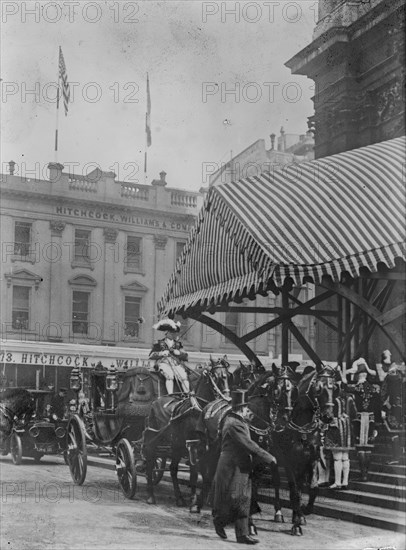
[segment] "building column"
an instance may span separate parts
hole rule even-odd
[[[62,235],[66,225],[64,222],[55,220],[50,221],[51,241],[51,251],[48,253],[50,265],[50,285],[49,308],[49,325],[45,334],[43,334],[49,341],[58,342],[63,341],[63,333],[65,332],[69,335],[70,331],[63,330],[64,317],[63,312],[67,310],[63,306],[63,294],[61,282],[63,279],[63,258]]]
[[[117,311],[117,301],[121,299],[121,295],[117,293],[119,289],[115,282],[115,266],[118,256],[116,243],[118,234],[118,230],[111,228],[104,228],[103,232],[104,236],[104,259],[103,294],[102,328],[102,344],[116,344],[121,339],[123,332],[122,319],[117,319],[116,315]]]

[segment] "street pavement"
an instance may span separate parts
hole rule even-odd
[[[79,487],[73,484],[67,467],[60,457],[43,457],[38,465],[28,458],[19,466],[12,465],[10,457],[1,457],[0,462],[1,494],[1,529],[0,550],[149,550],[195,550],[222,550],[247,547],[235,543],[233,528],[227,527],[228,540],[224,541],[218,538],[212,527],[210,510],[205,510],[200,514],[190,514],[187,508],[179,508],[175,506],[171,485],[163,480],[156,488],[157,505],[151,506],[146,504],[145,478],[139,476],[136,497],[132,501],[125,499],[120,490],[113,471],[89,466],[86,480],[83,486]],[[272,550],[324,550],[405,549],[405,534],[378,529],[315,515],[309,517],[302,537],[290,536],[290,510],[284,510],[287,523],[277,524],[272,521],[273,509],[264,504],[262,514],[255,517],[260,543],[254,548]]]

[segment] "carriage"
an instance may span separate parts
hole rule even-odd
[[[66,458],[74,484],[81,485],[85,481],[87,470],[87,454],[90,449],[102,449],[115,456],[116,462],[116,471],[121,489],[127,498],[133,498],[137,484],[137,474],[145,472],[142,450],[144,444],[143,436],[152,404],[155,400],[166,395],[165,384],[159,373],[152,370],[144,363],[134,368],[119,370],[114,368],[105,369],[100,365],[89,372],[87,381],[88,395],[83,394],[84,374],[78,369],[72,369],[70,381],[71,389],[76,392],[77,398],[72,406],[67,428],[67,449]],[[162,478],[166,464],[167,446],[154,458],[153,483],[157,484]],[[192,379],[199,376],[192,371],[190,375]],[[179,400],[181,393],[172,399]]]
[[[18,388],[9,388],[2,394],[2,405],[6,411],[12,411],[12,406],[7,406],[8,402],[25,395],[28,400],[23,413],[16,415],[9,412],[11,431],[1,439],[0,450],[3,456],[10,453],[14,464],[20,465],[23,457],[33,458],[36,463],[45,455],[55,455],[62,454],[66,457],[66,437],[67,419],[52,420],[46,413],[46,400],[53,393],[47,390]]]

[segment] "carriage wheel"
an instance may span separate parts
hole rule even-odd
[[[67,428],[67,461],[73,481],[77,485],[82,485],[86,477],[87,467],[87,458],[86,437],[84,428],[81,420],[78,415],[74,415],[69,420]]]
[[[156,485],[161,481],[164,474],[164,470],[166,465],[166,457],[156,457],[154,467],[152,475],[152,481],[154,485]]]
[[[10,451],[12,458],[13,463],[16,465],[20,465],[22,462],[22,442],[20,437],[17,433],[13,433],[11,436],[10,441]]]
[[[137,478],[133,450],[128,440],[123,437],[118,443],[116,451],[116,471],[119,483],[124,495],[129,499],[133,498],[135,494],[137,485]]]

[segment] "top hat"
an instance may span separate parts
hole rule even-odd
[[[367,367],[367,365],[365,361],[361,362],[359,362],[357,368],[357,374],[366,373],[368,372]]]
[[[248,405],[247,396],[247,392],[248,391],[239,389],[231,392],[231,405],[233,410],[237,410],[244,406]]]
[[[168,319],[163,319],[154,325],[153,326],[154,329],[167,332],[178,332],[180,331],[181,323],[179,322],[175,322],[174,320],[167,318]]]

